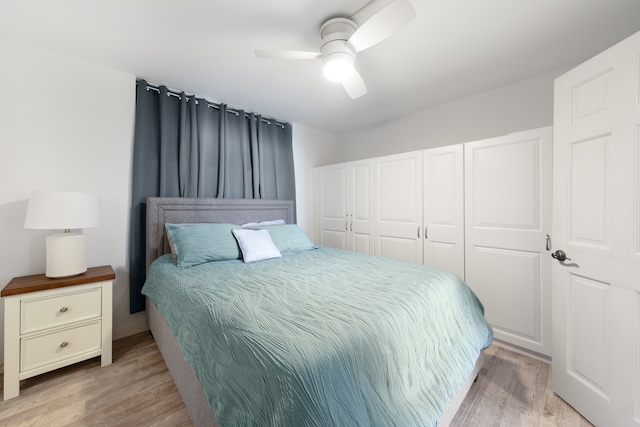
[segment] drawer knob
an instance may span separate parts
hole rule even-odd
[[[68,311],[68,308],[66,307],[62,307],[59,311],[62,313],[64,313]]]
[[[64,348],[68,346],[68,342],[64,341],[60,344],[60,348]]]

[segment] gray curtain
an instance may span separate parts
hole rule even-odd
[[[163,86],[153,87],[143,80],[137,81],[135,128],[132,179],[132,210],[130,240],[130,313],[145,310],[144,296],[140,292],[145,280],[145,238],[146,198],[151,196],[170,197],[252,198],[295,200],[295,189],[291,125],[264,119],[259,115],[238,110],[229,110],[225,104],[217,104],[182,93],[175,94]]]

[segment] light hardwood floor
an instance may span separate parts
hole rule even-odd
[[[152,337],[147,332],[114,341],[112,365],[102,368],[97,358],[22,381],[20,397],[0,403],[0,426],[191,426],[192,423]],[[591,425],[568,405],[550,391],[550,365],[492,344],[488,350],[485,364],[452,424],[457,427],[493,426],[516,427],[522,426],[565,427]]]
[[[498,427],[585,427],[593,426],[570,406],[551,391],[551,368],[550,364],[494,344],[486,350],[486,362],[452,422],[451,427],[491,426]]]
[[[21,382],[20,397],[0,402],[0,426],[160,426],[193,426],[185,407],[153,339],[148,332],[113,341],[113,364],[103,368],[100,367],[100,359],[96,358],[25,380]]]

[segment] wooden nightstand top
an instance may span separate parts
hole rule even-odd
[[[97,282],[111,280],[115,279],[115,274],[111,266],[101,266],[88,268],[86,272],[75,276],[63,278],[49,278],[42,274],[18,277],[11,280],[0,293],[0,297],[4,297],[27,293],[64,287]]]

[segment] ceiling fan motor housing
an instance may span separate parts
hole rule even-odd
[[[328,78],[335,80],[344,80],[353,69],[353,65],[355,60],[355,51],[346,42],[357,29],[357,25],[349,19],[345,18],[334,18],[324,23],[321,27],[322,44],[321,49],[325,73]]]

